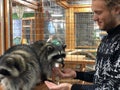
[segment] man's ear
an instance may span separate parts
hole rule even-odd
[[[120,15],[120,5],[116,6],[115,7],[115,11],[117,15]]]

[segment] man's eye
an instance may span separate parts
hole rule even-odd
[[[93,13],[99,15],[103,12],[97,11],[95,12]]]

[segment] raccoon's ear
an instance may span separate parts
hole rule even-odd
[[[52,51],[54,48],[52,46],[48,46],[47,49],[48,51]]]
[[[65,49],[67,46],[68,45],[64,44],[61,46]]]

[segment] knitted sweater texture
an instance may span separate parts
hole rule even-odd
[[[95,69],[96,71],[92,73],[90,72],[77,72],[77,77],[75,78],[83,80],[90,82],[93,82],[93,85],[87,85],[73,84],[72,89],[70,90],[120,90],[120,25],[116,26],[118,27],[112,29],[107,32],[108,34],[102,39],[97,51],[96,62]]]

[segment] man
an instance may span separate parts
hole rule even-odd
[[[71,77],[87,81],[93,82],[93,85],[84,85],[74,84],[64,83],[57,85],[56,85],[53,83],[46,81],[45,82],[45,83],[48,87],[51,90],[120,90],[120,0],[92,0],[92,9],[94,13],[93,19],[96,21],[100,29],[106,31],[107,33],[107,35],[102,39],[97,51],[96,62],[95,72],[77,72],[70,69],[62,71],[56,68],[54,71],[62,77],[66,78],[67,77]]]

